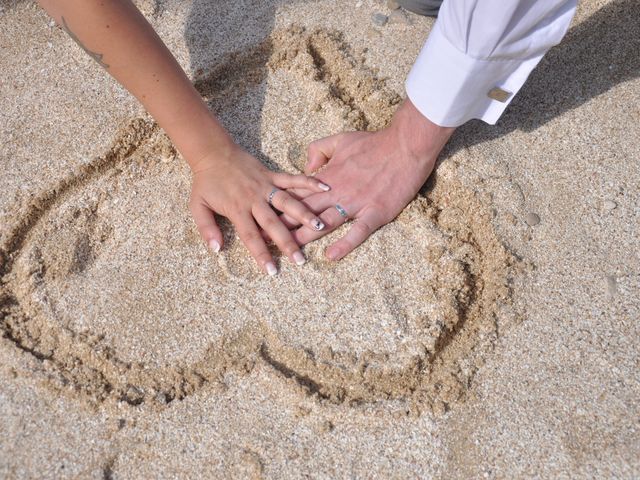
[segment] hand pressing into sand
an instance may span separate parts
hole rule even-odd
[[[228,217],[235,226],[239,237],[262,268],[271,275],[277,272],[273,259],[258,228],[259,225],[279,248],[293,262],[301,266],[306,261],[291,233],[278,217],[272,206],[314,231],[320,231],[325,225],[306,207],[283,189],[302,189],[306,191],[319,192],[327,191],[329,187],[312,177],[271,172],[252,156],[239,147],[234,147],[227,153],[214,152],[193,165],[193,182],[190,205],[194,220],[202,237],[212,250],[218,252],[223,244],[223,236],[216,222],[214,213]]]
[[[375,230],[394,219],[415,196],[433,170],[437,157],[455,129],[436,125],[423,116],[408,99],[398,109],[390,126],[377,132],[352,132],[339,134],[316,141],[309,146],[308,159],[305,172],[309,173],[320,170],[315,177],[333,187],[330,192],[316,193],[308,189],[293,189],[291,193],[302,199],[309,208],[318,214],[326,227],[321,233],[302,226],[294,231],[294,238],[302,245],[317,239],[338,227],[350,219],[354,221],[348,232],[340,239],[328,247],[325,253],[330,260],[339,260],[351,252],[369,237]],[[283,219],[291,228],[301,225],[288,215],[283,215]]]
[[[305,262],[304,257],[292,235],[273,210],[271,205],[303,225],[317,231],[323,228],[322,224],[308,208],[281,189],[302,188],[306,191],[321,192],[323,186],[316,180],[300,175],[295,176],[270,172],[263,165],[233,142],[230,136],[210,111],[178,63],[150,25],[130,0],[84,0],[80,2],[69,0],[38,0],[42,6],[86,53],[138,98],[169,136],[192,169],[194,178],[191,205],[193,216],[203,238],[212,249],[217,251],[222,247],[223,239],[214,217],[214,212],[226,216],[235,224],[239,236],[263,270],[271,275],[278,272],[258,227],[262,227],[289,259],[299,265]]]

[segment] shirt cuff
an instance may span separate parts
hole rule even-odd
[[[494,125],[525,82],[531,72],[543,57],[545,53],[524,59],[503,58],[491,59],[482,59],[474,58],[458,50],[444,35],[437,20],[406,81],[406,91],[409,98],[419,111],[433,123],[446,127],[457,127],[472,119],[479,119]]]

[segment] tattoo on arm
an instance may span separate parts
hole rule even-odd
[[[100,65],[107,70],[109,67],[109,65],[103,62],[102,57],[103,59],[103,54],[91,51],[85,47],[79,39],[69,28],[66,22],[64,17],[62,17],[62,23],[64,29],[71,38],[92,58]]]

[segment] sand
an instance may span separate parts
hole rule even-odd
[[[583,2],[565,42],[550,52],[496,128],[473,122],[459,130],[442,156],[436,173],[404,212],[345,260],[333,265],[322,257],[323,248],[343,230],[305,248],[309,262],[300,268],[277,256],[281,273],[272,279],[260,273],[228,223],[224,225],[225,251],[216,255],[202,245],[188,211],[189,170],[154,121],[29,1],[2,6],[2,99],[0,278],[0,475],[9,478],[141,478],[161,477],[248,478],[395,478],[634,477],[640,474],[640,391],[638,325],[640,280],[639,197],[638,26],[633,22],[634,2]],[[402,82],[433,21],[389,9],[385,1],[348,2],[348,12],[335,2],[274,2],[139,2],[140,7],[161,34],[211,107],[240,143],[272,169],[300,172],[308,142],[342,130],[377,129],[386,125],[404,94]],[[377,12],[394,16],[382,27],[371,19]]]

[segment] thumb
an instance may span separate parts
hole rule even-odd
[[[201,236],[210,249],[216,253],[219,252],[223,245],[223,237],[215,219],[214,212],[205,204],[200,201],[196,201],[191,203],[191,210],[194,221]]]
[[[308,160],[304,170],[307,175],[317,171],[331,159],[334,153],[341,134],[339,134],[317,140],[311,143],[308,148]]]

